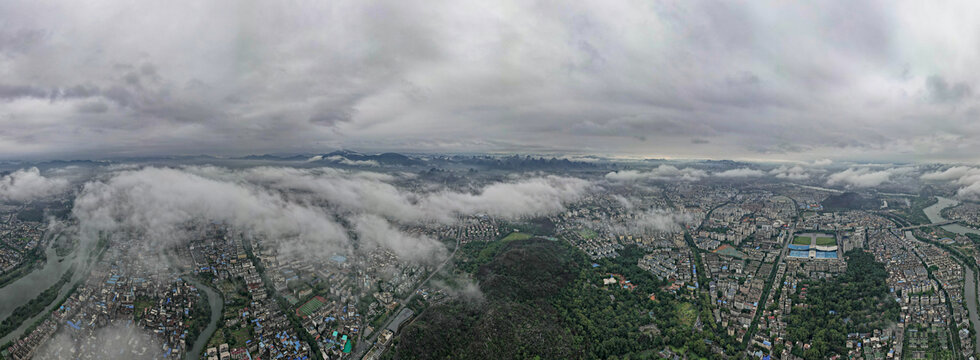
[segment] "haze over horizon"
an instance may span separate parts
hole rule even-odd
[[[838,160],[975,162],[980,149],[975,65],[980,59],[980,23],[973,21],[980,3],[963,1],[924,5],[909,1],[790,2],[764,1],[736,5],[704,1],[674,2],[470,2],[274,2],[240,1],[137,3],[125,2],[7,1],[0,3],[0,154],[9,159],[98,158],[131,156],[208,154],[223,156],[271,153],[315,153],[344,148],[382,151],[555,153],[647,157],[812,161],[827,158]]]

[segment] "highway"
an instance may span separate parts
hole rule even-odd
[[[409,295],[400,302],[400,306],[390,314],[397,314],[403,309],[412,301],[421,287],[428,283],[431,278],[442,270],[445,265],[452,261],[460,246],[460,241],[457,236],[456,245],[450,256],[423,280],[419,284]],[[366,340],[359,338],[352,359],[361,359],[374,344],[380,332],[390,324],[397,316],[392,316],[380,327],[373,330]]]

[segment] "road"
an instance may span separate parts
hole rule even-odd
[[[397,314],[409,304],[414,298],[418,292],[433,276],[441,271],[443,267],[451,261],[457,253],[460,246],[460,241],[457,236],[455,248],[450,256],[423,280],[419,284],[406,298],[402,300],[399,307],[392,312],[392,314]],[[353,355],[352,359],[361,359],[374,344],[382,329],[386,328],[396,317],[392,317],[384,323],[382,327],[375,329],[367,339],[359,339],[358,343]]]
[[[947,221],[939,222],[927,224],[910,226],[909,226],[897,229],[900,230],[910,230],[920,228],[940,226],[944,226],[958,223],[960,221],[956,220],[949,220]]]

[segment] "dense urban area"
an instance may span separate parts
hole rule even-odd
[[[649,359],[755,358],[772,359],[974,359],[977,349],[977,265],[980,261],[980,206],[955,183],[940,181],[958,167],[888,165],[879,170],[855,170],[849,165],[774,165],[723,161],[673,162],[662,160],[574,160],[520,156],[413,156],[342,152],[298,158],[170,159],[129,163],[72,162],[39,164],[25,170],[10,165],[1,184],[8,190],[29,181],[54,189],[29,197],[7,196],[0,209],[0,356],[5,359],[403,359],[432,358]],[[837,174],[888,172],[886,179],[870,185]],[[185,178],[204,189],[200,192],[181,191]],[[339,229],[314,226],[322,214]],[[333,236],[348,242],[318,241]]]

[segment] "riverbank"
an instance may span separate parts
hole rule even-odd
[[[0,288],[2,288],[9,284],[14,282],[31,273],[36,268],[43,266],[47,259],[41,249],[36,248],[25,254],[25,260],[9,271],[3,273],[0,277]]]
[[[56,300],[61,290],[71,279],[74,274],[74,268],[71,268],[62,275],[58,282],[57,282],[33,299],[15,309],[10,316],[0,322],[0,337],[4,337],[12,332],[23,324],[29,319],[43,312],[45,308]]]
[[[204,350],[206,345],[217,329],[218,321],[221,320],[223,308],[223,298],[216,290],[206,285],[190,276],[186,276],[182,278],[200,291],[202,291],[202,295],[205,296],[210,308],[210,319],[207,326],[197,337],[194,341],[191,351],[187,352],[185,358],[188,360],[198,359]]]
[[[969,315],[969,319],[975,331],[980,332],[980,314],[978,314],[978,302],[977,304],[978,292],[977,283],[980,282],[979,274],[975,273],[970,266],[964,266],[964,295]],[[944,209],[958,205],[959,201],[952,199],[941,197],[937,197],[937,202],[933,205],[923,209],[930,222],[935,223],[948,221],[941,214]],[[958,234],[980,234],[980,231],[958,224],[951,224],[940,227],[943,229]],[[975,336],[975,349],[980,349],[980,336]]]
[[[60,279],[61,275],[73,265],[75,258],[73,254],[63,257],[58,257],[54,249],[47,247],[43,253],[47,259],[42,266],[36,267],[29,273],[10,283],[0,289],[0,321],[9,317],[14,310],[37,296]]]

